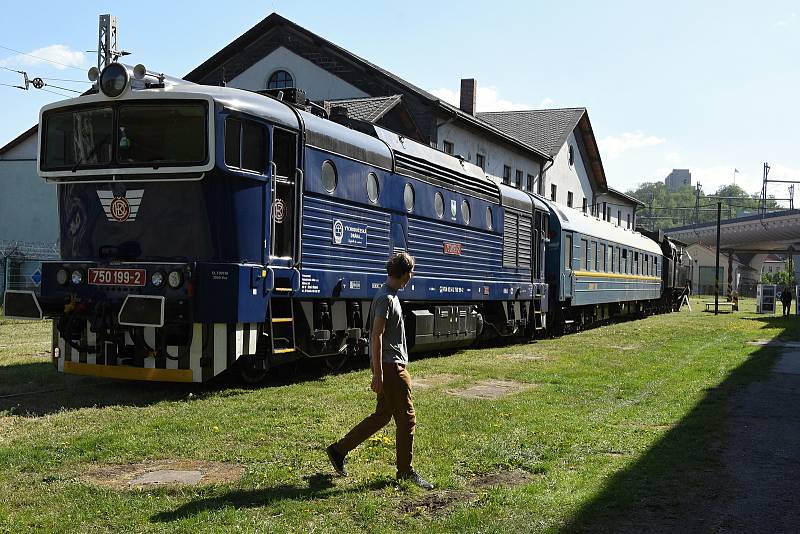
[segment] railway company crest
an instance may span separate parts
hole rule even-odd
[[[97,193],[101,204],[107,218],[110,222],[131,222],[135,221],[142,199],[144,190],[139,190],[123,191],[118,193],[110,190],[98,190]]]

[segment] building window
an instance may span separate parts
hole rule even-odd
[[[617,226],[621,226],[621,210],[618,210],[618,213]]]
[[[478,166],[485,171],[485,156],[482,154],[476,154],[476,165]]]
[[[515,183],[516,187],[520,189],[522,188],[523,172],[520,170],[516,170],[515,177]]]
[[[582,209],[583,213],[587,213],[587,200],[584,196],[582,203]]]
[[[572,207],[573,205],[573,193],[570,191],[568,191],[567,198],[567,205],[568,207]]]
[[[627,228],[630,229],[631,227],[631,215],[629,214],[627,214]]]
[[[293,78],[291,74],[285,70],[280,69],[273,72],[270,76],[267,83],[267,89],[278,89],[291,88],[295,86]]]
[[[534,175],[528,173],[527,178],[527,188],[526,186],[527,191],[532,192],[533,192],[533,190],[535,179]]]
[[[555,202],[556,201],[557,193],[557,188],[556,184],[551,184],[551,200]]]
[[[572,166],[574,165],[574,147],[575,146],[571,145],[569,147],[569,165]]]
[[[511,166],[504,165],[503,170],[503,183],[507,185],[510,185],[511,170]]]
[[[605,222],[606,221],[608,220],[608,215],[610,212],[611,211],[607,211],[607,203],[605,202],[603,202],[603,206],[602,207],[603,211],[602,218]]]
[[[537,193],[542,196],[544,196],[544,175],[540,175],[537,185]]]
[[[443,151],[448,154],[452,155],[454,152],[454,147],[453,143],[445,140],[444,142],[443,140]]]

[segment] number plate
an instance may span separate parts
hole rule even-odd
[[[129,286],[145,286],[146,282],[146,271],[143,269],[120,269],[90,268],[88,271],[88,283],[94,285]]]

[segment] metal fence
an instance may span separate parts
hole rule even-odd
[[[17,241],[6,241],[0,240],[0,303],[2,303],[4,291],[8,289],[31,290],[38,294],[41,283],[41,265],[42,261],[54,260],[59,258],[59,248],[57,243],[29,243]]]

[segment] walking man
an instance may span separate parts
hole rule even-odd
[[[339,441],[327,447],[326,452],[336,472],[342,476],[346,476],[345,457],[353,449],[387,424],[393,417],[396,425],[396,462],[398,479],[406,479],[425,489],[433,489],[433,485],[416,473],[412,465],[413,443],[416,421],[412,398],[411,379],[407,369],[408,355],[402,310],[397,292],[409,282],[413,273],[414,259],[405,252],[400,252],[386,262],[387,279],[374,297],[370,311],[372,319],[369,342],[372,374],[371,388],[377,395],[376,411],[364,419]]]
[[[786,286],[781,293],[780,297],[783,307],[783,316],[790,316],[791,302],[793,298],[792,292],[788,286]]]

